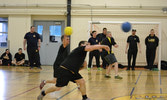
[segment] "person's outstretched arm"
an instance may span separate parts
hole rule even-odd
[[[108,46],[104,45],[89,45],[85,47],[85,51],[91,51],[101,49],[105,49],[107,51],[111,50],[110,49]]]

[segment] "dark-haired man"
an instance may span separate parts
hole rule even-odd
[[[25,51],[26,49],[26,42],[27,44],[27,51],[30,64],[30,68],[36,67],[41,68],[40,65],[40,58],[39,53],[41,42],[40,36],[36,31],[35,33],[35,28],[36,27],[32,26],[31,25],[30,32],[26,33],[24,37],[24,40],[23,45]]]
[[[22,53],[22,48],[19,48],[17,53],[16,53],[14,57],[14,61],[12,61],[12,64],[18,66],[20,66],[24,64],[25,60],[25,55],[26,54]]]
[[[103,28],[103,32],[98,34],[97,37],[97,39],[99,40],[100,44],[103,40],[104,39],[106,38],[107,30],[107,28]],[[104,57],[102,55],[102,49],[100,53],[101,57],[101,58],[103,62],[102,61],[102,66],[105,70],[106,66],[106,65]]]
[[[91,68],[92,64],[92,60],[95,55],[96,62],[96,65],[98,69],[98,70],[102,70],[100,67],[100,54],[99,50],[93,50],[95,51],[91,51],[89,54],[89,58],[88,67],[88,72]],[[89,44],[91,45],[95,45],[100,44],[100,43],[97,37],[96,38],[97,32],[96,31],[92,31],[91,35],[90,33],[91,36],[88,41]]]
[[[58,69],[58,77],[56,82],[56,86],[51,87],[47,89],[46,90],[41,92],[37,99],[38,100],[42,100],[45,95],[52,92],[57,91],[58,91],[63,87],[67,85],[68,85],[69,81],[74,81],[78,84],[80,85],[80,89],[83,99],[84,100],[91,100],[87,97],[86,93],[86,89],[85,82],[81,75],[80,76],[79,70],[83,69],[83,68],[87,66],[82,66],[85,60],[85,59],[87,52],[87,51],[91,51],[101,49],[106,49],[104,50],[108,51],[110,50],[108,46],[102,45],[87,45],[89,44],[85,41],[81,41],[79,44],[79,47],[75,48],[67,57],[61,64],[59,68]]]
[[[45,85],[48,83],[52,83],[56,84],[56,82],[58,74],[58,69],[60,66],[60,65],[68,55],[69,53],[69,45],[70,41],[69,36],[63,35],[61,37],[62,44],[59,48],[59,50],[55,61],[53,66],[54,72],[53,78],[54,77],[52,80],[45,80],[47,81],[43,80],[40,85],[40,89],[42,89],[44,86]]]
[[[7,66],[10,66],[12,61],[12,56],[10,52],[9,53],[9,49],[7,49],[6,48],[5,53],[2,54],[0,58],[0,64]]]

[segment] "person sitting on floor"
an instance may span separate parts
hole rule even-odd
[[[12,61],[12,64],[18,66],[24,65],[25,61],[25,55],[26,54],[22,53],[22,48],[19,48],[17,53],[16,53],[14,57],[14,61]]]
[[[12,57],[11,53],[10,53],[8,48],[7,50],[6,48],[5,53],[2,54],[0,58],[0,64],[7,66],[10,66],[11,65]]]

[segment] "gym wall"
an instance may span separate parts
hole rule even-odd
[[[166,44],[167,38],[167,14],[163,13],[162,9],[161,8],[166,6],[167,5],[167,1],[165,0],[150,0],[152,1],[146,0],[127,0],[125,1],[119,0],[72,0],[72,3],[74,7],[72,9],[72,15],[71,24],[74,30],[74,31],[71,37],[71,50],[76,47],[79,41],[82,40],[88,40],[89,36],[88,34],[89,26],[88,21],[125,21],[148,22],[160,22],[161,24],[162,37],[161,41],[162,47],[161,52],[162,50],[161,59],[163,60],[167,60],[167,53],[166,55],[167,48]],[[10,48],[11,52],[14,56],[14,54],[17,51],[19,47],[23,47],[23,38],[26,32],[30,31],[30,27],[33,23],[33,20],[65,20],[66,22],[66,0],[20,0],[0,0],[1,4],[0,5],[0,17],[8,17],[8,38],[10,42]],[[125,50],[125,47],[121,49]],[[91,5],[92,7],[92,12],[91,9]],[[26,7],[26,5],[28,6],[30,7]],[[56,6],[58,7],[54,7],[54,5]]]

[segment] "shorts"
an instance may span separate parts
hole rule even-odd
[[[68,70],[64,69],[60,67],[59,67],[57,71],[58,72],[57,76],[57,80],[56,85],[58,87],[63,87],[68,85],[69,81],[75,82],[75,80],[83,79],[82,78],[82,76],[78,73],[74,73],[74,74]]]
[[[104,57],[108,64],[115,64],[113,63],[117,62],[117,60],[114,54],[108,54],[108,55]]]

